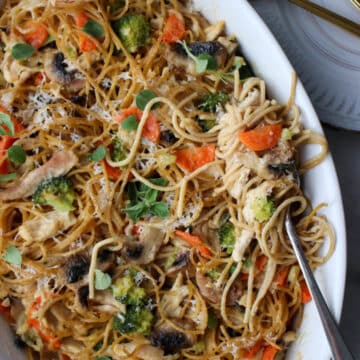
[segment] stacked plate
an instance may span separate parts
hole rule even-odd
[[[345,31],[327,22],[284,0],[255,0],[252,4],[265,21],[280,43],[296,70],[310,96],[319,116],[321,121],[337,127],[360,131],[360,38]],[[356,9],[350,0],[314,0],[312,1],[354,21],[360,23],[360,10]]]

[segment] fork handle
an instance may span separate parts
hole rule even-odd
[[[328,340],[333,356],[334,360],[354,360],[353,356],[346,345],[341,334],[340,334],[338,326],[328,307],[316,281],[312,271],[308,263],[296,233],[296,231],[288,211],[285,221],[285,226],[291,243],[303,274],[305,280],[314,301],[319,314]]]

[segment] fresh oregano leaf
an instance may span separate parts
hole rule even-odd
[[[15,130],[13,122],[12,122],[10,117],[8,114],[1,112],[0,113],[0,124],[2,124],[6,126],[6,128],[10,131],[6,131],[1,125],[0,128],[0,133],[1,135],[14,136],[15,134]]]
[[[23,60],[27,59],[33,55],[35,53],[36,49],[30,45],[25,43],[18,43],[14,45],[11,50],[11,53],[14,59],[19,60]]]
[[[103,145],[99,145],[88,157],[88,159],[95,162],[103,160],[106,156],[106,149]]]
[[[212,55],[205,53],[200,54],[196,56],[191,52],[185,41],[183,41],[182,44],[184,49],[188,56],[189,57],[195,62],[195,68],[197,73],[202,73],[208,70],[216,70],[217,68],[217,64],[216,60]]]
[[[104,33],[104,29],[101,24],[93,20],[90,20],[84,25],[83,30],[84,32],[90,35],[95,38],[100,38],[104,37],[105,31]]]
[[[136,97],[136,103],[137,107],[141,110],[144,110],[147,104],[153,99],[159,96],[150,90],[146,89],[143,89]],[[157,108],[155,107],[159,106],[159,103],[155,103],[152,107],[152,109]]]
[[[95,272],[95,288],[98,290],[104,290],[110,287],[112,281],[110,275],[101,271],[101,270],[96,269]]]
[[[165,218],[169,216],[169,211],[168,204],[164,202],[156,202],[152,204],[151,208],[151,212],[152,214],[161,218]]]
[[[17,164],[23,164],[26,160],[26,153],[24,149],[20,146],[16,145],[12,145],[7,151],[7,153],[9,160]]]
[[[7,262],[16,266],[20,266],[22,262],[22,257],[20,252],[16,247],[12,245],[8,245],[6,251],[3,255],[3,259]]]
[[[122,123],[121,124],[121,128],[125,130],[131,131],[135,131],[137,129],[138,125],[137,120],[137,116],[135,115],[131,115],[127,117],[126,117]]]

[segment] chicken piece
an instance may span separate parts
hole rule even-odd
[[[29,243],[34,242],[41,242],[52,237],[57,235],[59,232],[63,232],[76,223],[76,219],[72,212],[67,212],[51,211],[41,216],[37,216],[33,219],[27,221],[22,224],[19,228],[19,234],[25,241]]]
[[[117,355],[116,359],[123,360],[139,359],[144,360],[159,360],[163,359],[164,351],[149,344],[145,344],[138,346],[138,344],[134,342],[127,343],[117,344],[113,346],[113,352]]]
[[[18,86],[22,84],[32,76],[39,71],[37,68],[32,68],[25,66],[20,62],[16,60],[14,60],[10,52],[7,52],[2,63],[2,70],[5,80],[9,83]]]
[[[233,253],[232,251],[232,257],[235,262],[241,262],[243,259],[245,251],[250,244],[250,243],[254,236],[254,232],[246,229],[242,229],[240,236],[237,236],[235,241]]]
[[[22,179],[12,186],[0,192],[0,200],[7,201],[26,197],[32,195],[40,183],[47,178],[60,176],[65,174],[72,169],[71,168],[77,164],[78,159],[72,151],[68,150],[56,152],[52,157],[52,158],[43,165],[36,169],[30,172]]]

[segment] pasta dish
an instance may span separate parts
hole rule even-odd
[[[296,336],[304,305],[311,299],[285,231],[284,220],[289,208],[308,260],[313,270],[332,255],[335,242],[333,231],[325,216],[318,213],[324,204],[313,207],[293,179],[320,163],[327,155],[327,143],[323,136],[302,127],[300,109],[294,104],[295,79],[288,103],[282,104],[269,97],[264,80],[256,76],[234,35],[227,34],[224,21],[211,24],[185,0],[9,0],[1,1],[0,150],[0,309],[13,330],[15,343],[24,350],[28,359],[217,359],[282,359]],[[315,157],[300,162],[300,147],[315,143],[320,150]],[[326,240],[327,247],[319,251]]]

